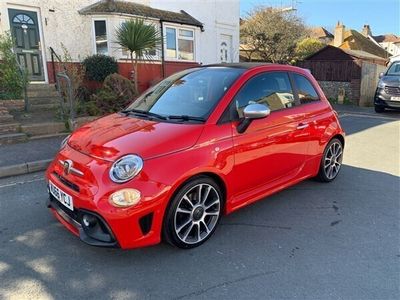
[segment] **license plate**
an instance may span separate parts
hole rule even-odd
[[[400,96],[392,96],[391,99],[391,101],[400,101]]]
[[[74,210],[73,205],[73,201],[72,196],[69,195],[60,189],[56,186],[50,181],[49,182],[49,190],[50,192],[59,202],[72,211]]]

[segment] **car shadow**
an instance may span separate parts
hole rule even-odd
[[[295,298],[299,286],[305,288],[303,296],[307,298],[357,298],[357,290],[365,290],[363,299],[372,298],[371,281],[379,287],[379,297],[383,299],[395,298],[398,293],[398,279],[399,212],[399,177],[390,174],[344,165],[338,178],[329,184],[308,180],[222,218],[220,226],[213,237],[199,248],[188,250],[180,250],[164,243],[151,247],[126,251],[87,246],[63,228],[41,204],[31,203],[27,209],[19,209],[19,226],[10,227],[12,216],[5,202],[0,202],[0,298],[7,299],[13,296],[23,298],[82,298],[86,297],[140,299],[202,298],[221,295],[226,298],[235,298],[242,289],[251,289],[253,298]],[[349,280],[353,288],[336,289],[335,285],[346,285]],[[377,272],[385,279],[384,283],[375,281]],[[29,224],[24,220],[35,220]]]

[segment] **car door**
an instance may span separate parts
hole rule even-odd
[[[302,168],[307,154],[307,143],[309,135],[308,127],[302,124],[304,113],[296,102],[288,72],[264,72],[249,79],[235,96],[231,104],[231,110],[239,121],[243,116],[243,109],[249,104],[254,103],[267,104],[272,112],[267,118],[254,120],[243,134],[233,130],[233,138],[235,163],[233,174],[236,178],[234,186],[234,202],[244,200],[249,193],[255,192],[261,192],[294,179]],[[240,122],[236,120],[236,125]]]
[[[326,133],[327,127],[331,125],[335,118],[328,102],[326,101],[322,101],[323,94],[318,93],[317,85],[314,85],[312,81],[302,74],[294,73],[289,73],[294,86],[295,95],[298,100],[299,105],[303,108],[304,114],[304,118],[303,123],[307,125],[310,136],[309,135],[308,152],[308,160],[312,160],[316,156],[321,154],[321,138]]]

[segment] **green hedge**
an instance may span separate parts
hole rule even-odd
[[[104,55],[97,54],[88,57],[84,59],[83,64],[86,70],[86,77],[90,80],[98,81],[103,82],[108,75],[118,72],[118,65],[116,60],[112,57]]]

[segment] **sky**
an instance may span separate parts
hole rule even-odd
[[[322,26],[332,33],[337,22],[340,21],[348,28],[354,29],[360,32],[364,24],[369,24],[373,35],[378,35],[392,33],[400,36],[400,0],[329,0],[250,0],[240,0],[240,13],[243,18],[255,6],[261,5],[278,7],[282,6],[285,7],[294,5],[297,9],[297,14],[302,17],[307,26]]]

